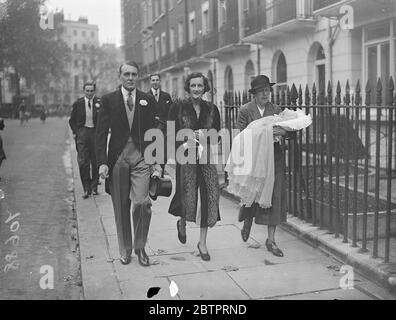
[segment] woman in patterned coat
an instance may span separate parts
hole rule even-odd
[[[197,246],[203,261],[209,261],[210,257],[206,243],[208,228],[213,227],[220,220],[219,209],[219,200],[220,196],[217,169],[215,164],[210,162],[210,144],[218,144],[217,134],[220,130],[220,114],[218,108],[213,104],[202,99],[203,95],[210,90],[209,83],[206,77],[201,73],[193,73],[186,78],[185,90],[189,95],[188,99],[174,102],[169,111],[168,120],[175,123],[176,134],[185,128],[191,133],[192,137],[187,138],[183,141],[175,141],[176,156],[182,149],[184,155],[193,152],[193,161],[189,161],[185,164],[181,164],[177,156],[176,159],[176,192],[169,209],[169,213],[180,218],[177,223],[178,237],[181,243],[186,244],[186,221],[197,223],[201,227],[200,236],[200,241]],[[208,142],[202,152],[207,156],[199,158],[194,154],[199,154],[197,141],[204,141]],[[214,132],[216,133],[214,139],[207,138]],[[198,205],[198,191],[201,201]],[[208,135],[204,137],[207,129]]]

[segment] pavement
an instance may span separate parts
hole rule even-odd
[[[71,149],[75,196],[75,209],[77,214],[81,259],[81,265],[84,299],[90,300],[268,300],[374,300],[378,299],[391,300],[395,299],[389,292],[355,272],[348,273],[350,282],[346,281],[345,267],[340,261],[307,243],[300,238],[280,228],[276,231],[276,240],[286,257],[280,258],[274,256],[265,249],[267,233],[266,227],[254,225],[248,243],[243,243],[240,234],[241,225],[237,220],[238,204],[234,201],[221,196],[220,205],[221,221],[208,234],[208,248],[212,258],[210,262],[203,262],[198,254],[199,229],[195,224],[187,223],[187,244],[183,245],[177,240],[176,218],[167,213],[171,198],[160,198],[153,203],[153,212],[148,242],[146,249],[152,265],[146,269],[138,264],[137,257],[133,255],[131,264],[125,266],[120,263],[112,203],[109,195],[104,193],[104,183],[99,189],[100,195],[83,201],[74,143],[71,143]],[[169,287],[173,281],[178,287],[178,294],[172,298]],[[159,293],[150,299],[147,296],[148,290],[155,287],[160,288]],[[174,178],[172,170],[168,168],[170,175]]]

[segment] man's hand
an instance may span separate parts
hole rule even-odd
[[[283,136],[287,135],[287,131],[284,129],[278,126],[274,126],[273,131],[273,135],[276,136]]]
[[[99,172],[100,178],[105,179],[107,179],[109,177],[108,172],[109,174],[109,169],[107,165],[101,165],[99,169]]]
[[[151,176],[154,177],[161,177],[162,167],[159,165],[155,165],[154,168],[154,170]]]
[[[75,133],[73,133],[73,139],[76,140],[77,136],[77,134]]]

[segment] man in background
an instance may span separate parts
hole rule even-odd
[[[97,120],[97,116],[101,105],[100,99],[96,97],[95,98],[96,84],[91,81],[85,83],[83,87],[84,92],[84,96],[76,101],[73,105],[71,115],[69,122],[76,144],[81,181],[84,189],[83,199],[88,199],[91,194],[98,195],[99,172],[96,159],[95,146],[95,131]]]

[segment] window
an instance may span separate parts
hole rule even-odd
[[[170,30],[170,51],[172,54],[175,50],[175,30],[176,29],[172,28]]]
[[[206,34],[209,33],[210,29],[209,20],[209,3],[207,0],[206,2],[202,4],[202,34]]]
[[[173,9],[175,6],[175,4],[176,0],[169,0],[169,5],[168,3],[169,7],[169,11]]]
[[[189,17],[189,42],[193,42],[195,40],[196,36],[196,25],[195,16],[195,12],[193,11],[194,12],[190,12]]]
[[[94,38],[95,37],[95,33],[93,32],[91,32],[91,38]]]
[[[155,59],[158,60],[159,60],[160,56],[160,39],[161,38],[157,37],[155,39]]]
[[[77,36],[77,30],[73,30],[73,35],[76,36]]]
[[[78,50],[78,46],[79,45],[75,44],[74,43],[73,48],[75,51]]]
[[[231,67],[229,66],[228,65],[225,71],[225,90],[227,90],[229,92],[234,90],[234,85],[233,72]]]
[[[326,59],[323,47],[320,45],[317,50],[316,58],[315,62],[316,72],[316,82],[319,86],[322,82],[325,86],[326,82],[325,65]]]
[[[86,31],[82,31],[82,36],[85,37],[86,37]]]
[[[87,67],[87,63],[86,60],[82,60],[82,65],[84,69]]]
[[[84,44],[82,46],[83,51],[86,51],[87,50],[87,46],[88,45]]]
[[[286,90],[287,86],[287,67],[286,60],[284,54],[280,51],[276,64],[276,80],[277,84],[276,87],[277,91],[281,91]]]
[[[219,20],[219,27],[227,22],[227,5],[226,0],[219,0],[218,4]]]
[[[158,18],[160,14],[160,0],[154,0],[154,19]]]
[[[245,90],[249,90],[251,82],[255,75],[255,72],[253,63],[250,59],[246,64],[245,69]]]
[[[166,12],[166,0],[161,0],[161,11],[160,9],[161,14]]]
[[[161,56],[165,56],[166,54],[166,34],[164,31],[161,35]]]
[[[364,76],[365,82],[369,81],[371,86],[372,93],[371,94],[371,103],[376,104],[376,93],[374,92],[379,78],[381,80],[383,88],[386,88],[388,82],[391,76],[395,77],[396,71],[396,64],[394,67],[395,69],[391,70],[391,62],[393,59],[396,63],[395,47],[390,45],[396,38],[396,36],[392,29],[396,23],[395,21],[369,26],[364,29],[365,39],[364,52],[366,68]],[[389,102],[386,100],[387,94],[387,90],[382,90],[382,99],[383,103]],[[390,38],[393,33],[394,39]]]
[[[181,48],[183,47],[184,43],[184,29],[183,22],[179,22],[178,25],[178,47]]]
[[[149,52],[148,61],[151,62],[154,60],[154,49],[153,40],[151,37],[148,41],[148,48]]]
[[[76,60],[74,62],[74,67],[77,68],[79,67],[79,62],[80,61]]]

